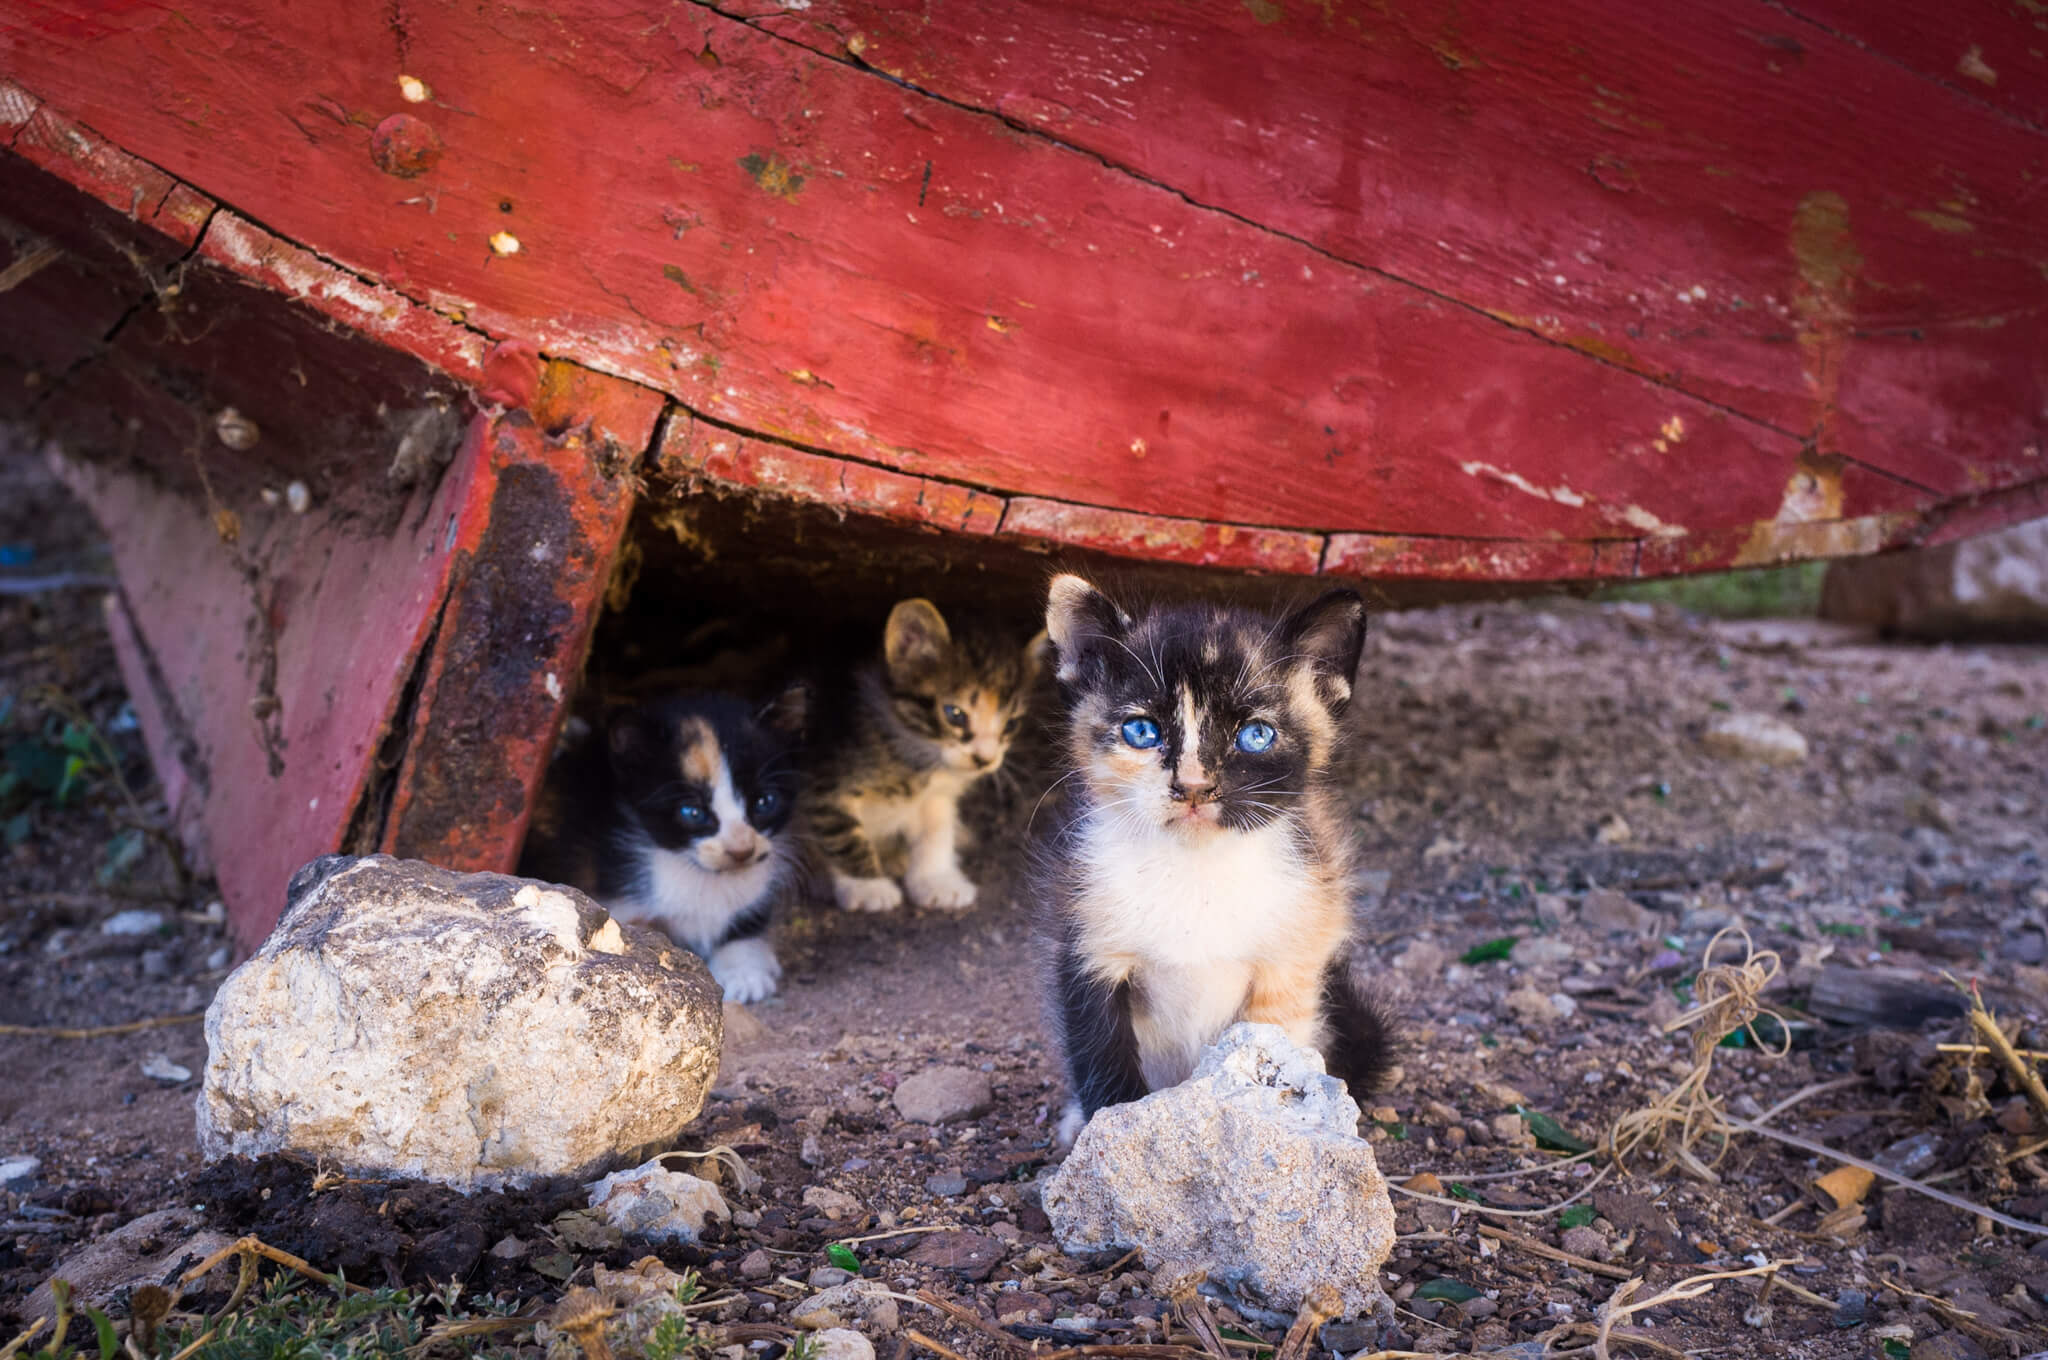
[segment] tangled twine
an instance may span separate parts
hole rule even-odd
[[[1777,977],[1782,963],[1776,950],[1757,951],[1747,930],[1732,925],[1716,933],[1707,945],[1693,987],[1693,1006],[1662,1028],[1668,1034],[1692,1026],[1693,1067],[1676,1086],[1649,1105],[1619,1117],[1609,1132],[1608,1151],[1616,1164],[1625,1168],[1629,1158],[1638,1154],[1662,1154],[1659,1173],[1675,1165],[1701,1179],[1718,1183],[1717,1167],[1730,1149],[1732,1127],[1722,1113],[1720,1100],[1706,1090],[1716,1050],[1728,1035],[1745,1029],[1757,1051],[1775,1060],[1790,1052],[1790,1034],[1783,1017],[1760,1003],[1759,994]],[[1713,963],[1716,949],[1731,932],[1738,935],[1745,954],[1740,962]],[[1766,1044],[1753,1026],[1760,1016],[1768,1016],[1778,1024],[1779,1044]],[[1706,1161],[1693,1149],[1703,1136],[1718,1140],[1718,1150]]]

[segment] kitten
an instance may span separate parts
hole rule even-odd
[[[1127,1102],[1186,1079],[1202,1049],[1239,1020],[1277,1024],[1297,1043],[1319,1049],[1356,1097],[1366,1095],[1392,1062],[1389,1021],[1356,988],[1348,971],[1353,843],[1345,799],[1332,774],[1367,624],[1358,595],[1338,589],[1284,619],[1210,606],[1158,607],[1135,619],[1082,578],[1062,574],[1050,586],[1047,620],[1067,720],[1068,814],[1045,848],[1050,1009],[1074,1096],[1060,1129],[1066,1142],[1103,1106]]]
[[[1043,633],[1020,648],[972,634],[955,637],[937,608],[925,599],[908,599],[896,604],[886,623],[882,659],[859,670],[841,720],[845,728],[820,769],[809,827],[829,868],[835,899],[843,909],[863,911],[893,911],[907,898],[917,906],[961,910],[974,904],[978,888],[960,869],[957,853],[959,799],[973,784],[999,769],[1024,719],[1042,665]],[[886,872],[883,857],[901,845],[908,853],[900,884]]]
[[[578,886],[627,923],[653,926],[704,959],[730,1002],[753,1002],[774,994],[782,971],[767,936],[774,901],[788,881],[798,858],[792,821],[799,789],[794,756],[808,707],[806,690],[795,686],[760,711],[730,694],[686,694],[621,710],[557,758],[520,862],[519,874]]]

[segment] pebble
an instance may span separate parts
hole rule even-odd
[[[1552,926],[1560,924],[1568,918],[1570,905],[1569,900],[1560,894],[1548,893],[1539,893],[1534,900],[1538,917],[1544,924]]]
[[[1467,1300],[1459,1305],[1461,1312],[1467,1321],[1476,1322],[1492,1317],[1500,1307],[1496,1300],[1482,1296]]]
[[[965,1177],[956,1173],[944,1173],[931,1176],[925,1182],[925,1188],[931,1194],[943,1197],[954,1197],[966,1193],[967,1182]]]
[[[1595,843],[1606,845],[1615,845],[1626,844],[1633,838],[1633,832],[1628,822],[1618,813],[1609,813],[1598,825],[1594,834]]]
[[[1873,1161],[1903,1176],[1915,1177],[1933,1166],[1939,1156],[1941,1145],[1939,1136],[1931,1132],[1922,1132],[1893,1142],[1877,1153]]]
[[[1443,971],[1448,957],[1444,949],[1433,941],[1425,940],[1415,940],[1410,943],[1405,951],[1393,961],[1396,968],[1415,977],[1424,978],[1434,977]]]
[[[1491,1122],[1490,1130],[1495,1140],[1510,1146],[1534,1146],[1536,1141],[1533,1134],[1529,1132],[1519,1114],[1508,1113],[1496,1116]]]
[[[1837,1297],[1833,1324],[1840,1330],[1862,1325],[1866,1321],[1868,1297],[1864,1291],[1844,1288]]]
[[[1656,925],[1656,915],[1638,904],[1621,892],[1610,889],[1599,889],[1586,893],[1580,904],[1580,921],[1590,929],[1610,934],[1626,934],[1638,936],[1649,933]]]
[[[1378,1339],[1379,1327],[1374,1321],[1351,1321],[1326,1323],[1320,1331],[1320,1347],[1345,1356],[1372,1347]]]
[[[1724,758],[1750,760],[1776,765],[1793,765],[1804,761],[1810,752],[1806,740],[1794,727],[1770,715],[1746,711],[1719,714],[1709,721],[1702,737],[1702,743],[1710,753]]]
[[[144,1075],[161,1082],[174,1085],[189,1080],[192,1076],[190,1069],[171,1061],[166,1054],[158,1053],[151,1055],[142,1062],[141,1070]]]
[[[120,912],[100,923],[100,933],[111,936],[132,936],[153,933],[162,929],[165,920],[161,912],[141,909],[129,909]]]
[[[1947,1331],[1914,1342],[1910,1348],[1910,1360],[1986,1360],[1986,1353],[1982,1347],[1966,1334],[1959,1331]]]
[[[139,959],[140,971],[145,979],[161,979],[168,976],[171,970],[169,953],[161,949],[150,949],[142,952]]]
[[[764,1249],[756,1249],[743,1258],[739,1265],[739,1273],[743,1278],[755,1280],[768,1278],[774,1271],[773,1260]]]
[[[38,1158],[26,1155],[10,1157],[0,1161],[0,1187],[6,1187],[29,1180],[38,1172],[41,1164]]]
[[[1545,1025],[1555,1023],[1560,1017],[1559,1010],[1547,995],[1532,988],[1524,987],[1508,993],[1504,1000],[1504,1004],[1517,1020],[1526,1025]]]
[[[1516,942],[1510,955],[1510,962],[1521,967],[1546,967],[1560,965],[1573,959],[1579,951],[1572,945],[1557,936],[1539,935],[1522,938]]]
[[[512,1234],[507,1234],[491,1247],[488,1254],[494,1259],[503,1260],[516,1260],[526,1255],[530,1245]]]
[[[825,1266],[813,1269],[807,1277],[807,1282],[813,1289],[827,1289],[845,1283],[854,1278],[853,1273],[837,1266]]]
[[[805,1207],[815,1209],[829,1219],[836,1220],[853,1217],[860,1212],[860,1202],[850,1194],[833,1188],[822,1186],[811,1186],[804,1191],[801,1202]]]
[[[1560,1247],[1571,1254],[1595,1261],[1606,1261],[1611,1253],[1611,1248],[1604,1234],[1589,1225],[1581,1225],[1564,1230],[1560,1240]]]
[[[211,972],[218,972],[228,968],[233,958],[233,952],[230,946],[223,945],[210,952],[205,961],[205,968]]]
[[[986,1075],[974,1069],[938,1066],[902,1080],[892,1097],[897,1110],[905,1119],[920,1123],[935,1124],[974,1118],[987,1112],[993,1101],[992,1087]]]
[[[833,1328],[813,1333],[811,1354],[815,1360],[875,1360],[875,1351],[871,1342],[859,1332],[844,1328]]]
[[[1421,1105],[1418,1112],[1421,1122],[1440,1127],[1455,1126],[1461,1119],[1460,1113],[1447,1103],[1437,1100],[1428,1100]]]
[[[51,932],[46,939],[43,947],[45,953],[54,956],[62,955],[70,948],[76,937],[76,932],[68,928],[60,928]]]

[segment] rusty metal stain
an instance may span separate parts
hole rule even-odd
[[[769,194],[794,201],[805,183],[805,176],[797,171],[773,152],[764,153],[757,151],[739,159],[738,164],[761,189]]]

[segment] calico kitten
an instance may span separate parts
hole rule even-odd
[[[625,921],[661,929],[677,943],[704,958],[729,1001],[752,1002],[775,993],[781,970],[766,934],[775,901],[799,858],[791,823],[798,792],[796,745],[806,719],[807,691],[797,686],[758,712],[743,700],[724,694],[689,694],[637,705],[609,716],[602,729],[558,756],[520,862],[520,875],[573,884]]]
[[[1297,1043],[1318,1048],[1355,1096],[1366,1095],[1391,1063],[1389,1022],[1357,989],[1348,971],[1353,845],[1344,799],[1332,775],[1367,623],[1358,595],[1340,589],[1281,619],[1212,606],[1158,607],[1134,619],[1081,577],[1062,575],[1051,583],[1046,620],[1067,719],[1068,813],[1045,850],[1050,1008],[1074,1095],[1060,1132],[1066,1141],[1102,1106],[1128,1102],[1187,1078],[1200,1051],[1237,1020],[1278,1024]]]
[[[974,783],[999,769],[1024,719],[1042,665],[1043,633],[1021,647],[972,634],[954,635],[938,609],[925,599],[898,602],[886,622],[882,659],[860,670],[841,717],[843,727],[818,775],[810,829],[829,868],[835,899],[847,910],[889,911],[908,899],[917,906],[962,910],[974,904],[977,888],[960,869],[957,854],[959,800]],[[900,884],[886,872],[883,859],[900,845],[908,852]]]

